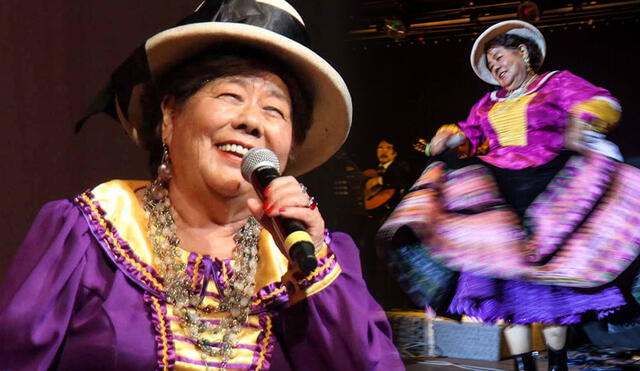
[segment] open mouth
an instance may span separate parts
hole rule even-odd
[[[251,148],[244,147],[243,145],[232,143],[227,143],[223,144],[217,145],[217,148],[223,152],[231,154],[242,158],[249,150]]]
[[[498,76],[501,80],[506,74],[506,71],[503,71],[499,73]]]

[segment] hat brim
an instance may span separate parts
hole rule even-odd
[[[324,59],[308,48],[286,37],[260,27],[237,23],[203,22],[174,27],[159,33],[148,39],[145,46],[151,78],[156,78],[167,72],[189,58],[215,45],[226,43],[235,43],[258,49],[274,56],[286,64],[312,94],[313,98],[312,104],[311,123],[304,141],[295,146],[284,173],[292,175],[301,175],[319,166],[329,159],[344,143],[349,133],[352,117],[352,108],[351,97],[345,82],[336,70],[327,63]],[[135,142],[139,142],[137,129],[142,127],[141,89],[133,89],[128,109],[128,119],[119,111],[119,118]]]
[[[486,64],[485,47],[486,43],[495,37],[504,33],[514,34],[518,36],[533,40],[539,47],[541,54],[542,62],[546,54],[546,43],[543,35],[536,27],[526,22],[518,20],[508,20],[496,24],[490,27],[481,34],[476,40],[473,45],[470,57],[471,66],[478,77],[482,80],[493,85],[499,85],[489,70]]]

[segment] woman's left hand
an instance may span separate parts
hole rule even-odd
[[[564,135],[564,144],[565,148],[581,153],[585,152],[586,148],[584,145],[584,130],[587,130],[589,126],[587,122],[578,118],[574,116],[570,116],[568,120]]]
[[[272,223],[268,217],[281,217],[298,220],[305,224],[314,244],[316,251],[319,251],[324,242],[324,238],[325,224],[321,214],[317,207],[309,207],[310,203],[310,197],[306,192],[301,184],[293,176],[283,176],[273,180],[264,191],[264,202],[262,203],[257,199],[253,198],[249,199],[247,204],[252,214],[271,234],[275,236]],[[275,241],[286,256],[288,255],[280,241]]]

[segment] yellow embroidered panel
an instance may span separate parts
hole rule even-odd
[[[527,146],[527,115],[526,113],[529,102],[535,97],[537,93],[533,93],[511,101],[503,101],[495,103],[488,114],[488,118],[490,123],[496,132],[500,146]]]
[[[233,352],[233,357],[226,369],[243,369],[260,370],[264,368],[265,362],[270,355],[270,351],[275,341],[272,326],[272,313],[264,313],[250,315],[247,322],[243,327],[237,338],[238,343]],[[167,313],[174,344],[176,357],[174,366],[178,370],[201,370],[207,367],[216,369],[222,365],[219,357],[204,356],[196,347],[180,323],[172,305],[167,305]],[[216,311],[202,315],[201,319],[214,323],[219,323],[226,315]],[[211,344],[222,344],[222,335],[210,333],[204,336],[205,340]],[[214,302],[217,309],[217,300],[207,296],[206,300]],[[215,284],[211,281],[209,287]],[[211,293],[208,287],[207,292]]]
[[[148,185],[149,181],[134,181],[114,180],[102,184],[94,188],[91,192],[93,197],[89,198],[86,194],[79,196],[86,198],[86,203],[99,205],[103,211],[102,222],[112,224],[122,240],[127,242],[128,246],[131,251],[130,255],[134,256],[138,261],[143,262],[157,271],[157,267],[153,258],[153,250],[147,232],[147,217],[140,201],[135,194],[136,190],[142,189]],[[264,228],[260,234],[259,245],[259,258],[256,276],[256,290],[282,280],[290,270],[288,260],[279,249],[270,234]],[[327,257],[327,250],[326,245],[317,256],[321,260]],[[189,253],[181,250],[183,261],[187,261]],[[197,265],[203,256],[197,256],[195,264]]]

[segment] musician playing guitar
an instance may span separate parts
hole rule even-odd
[[[376,169],[369,169],[364,172],[368,179],[365,185],[365,209],[369,211],[379,210],[385,213],[391,210],[401,198],[405,191],[406,186],[411,182],[410,175],[410,169],[408,163],[404,161],[396,160],[397,152],[390,141],[383,139],[378,143],[377,150],[377,156],[379,163]]]
[[[368,179],[365,184],[364,200],[367,217],[363,227],[360,243],[363,275],[369,289],[376,299],[385,309],[398,308],[407,308],[411,306],[410,301],[391,277],[388,272],[386,259],[381,252],[376,251],[375,240],[375,234],[386,218],[401,199],[407,187],[414,182],[408,163],[399,159],[393,143],[388,139],[383,139],[378,142],[376,153],[378,161],[378,168],[365,170],[364,174]]]

